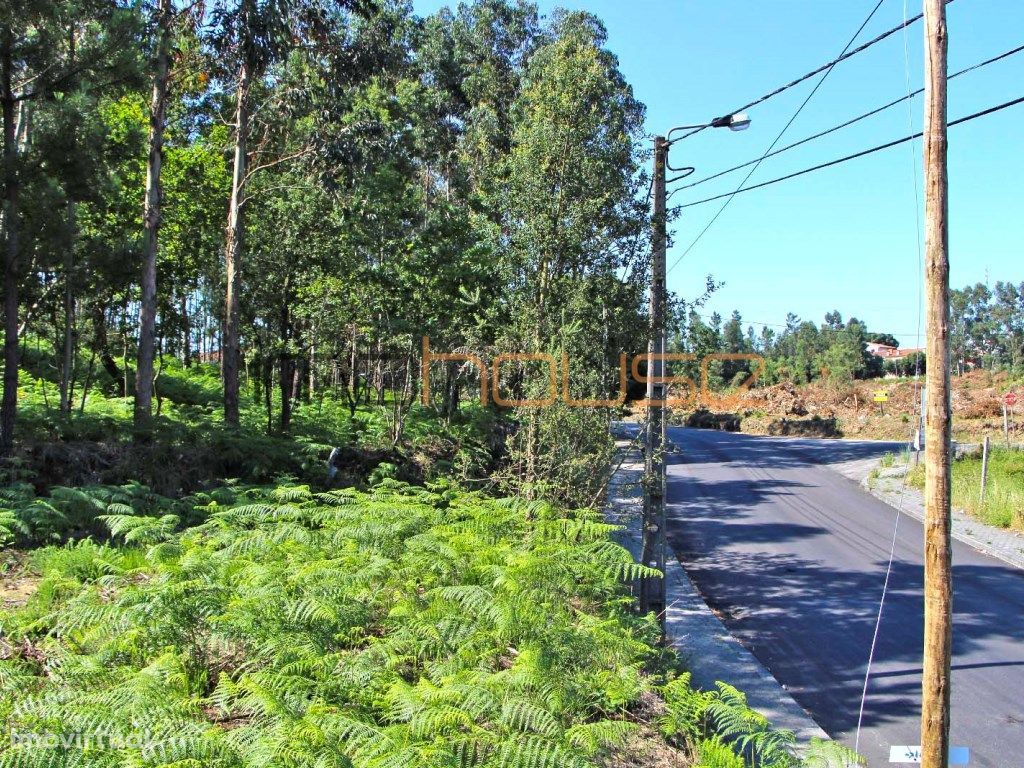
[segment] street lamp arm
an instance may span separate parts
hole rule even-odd
[[[666,141],[669,146],[676,141],[687,137],[683,136],[674,139],[672,135],[678,131],[688,131],[697,132],[709,127],[718,128],[728,128],[734,131],[739,131],[744,130],[749,127],[751,120],[746,114],[741,112],[716,118],[709,122],[704,124],[677,126],[671,129],[666,136]]]
[[[679,131],[689,130],[696,131],[702,130],[711,126],[710,122],[705,124],[676,126],[670,129],[666,136],[666,142],[670,145],[686,137],[681,137],[673,138],[673,134]]]

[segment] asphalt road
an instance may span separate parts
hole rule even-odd
[[[668,542],[711,607],[829,735],[853,747],[863,683],[897,512],[825,465],[892,451],[892,444],[827,440],[790,440],[674,427],[668,436],[681,450],[669,456],[667,498]],[[971,748],[971,766],[1024,767],[1024,572],[954,541],[954,646],[952,703],[952,744]],[[894,562],[864,713],[859,749],[871,766],[887,766],[890,745],[919,745],[920,688],[923,639],[923,528],[906,514],[899,521]]]

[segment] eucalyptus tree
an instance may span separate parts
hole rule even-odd
[[[175,11],[172,0],[155,0],[150,9],[153,44],[152,80],[149,115],[148,149],[145,192],[143,210],[143,240],[137,362],[133,418],[136,432],[148,428],[152,412],[152,405],[157,305],[157,277],[158,239],[161,220],[161,176],[171,54],[173,22]]]
[[[529,60],[520,94],[513,107],[512,143],[494,203],[500,206],[512,281],[509,287],[519,320],[505,334],[504,344],[556,354],[571,348],[580,354],[579,363],[594,371],[607,363],[609,338],[604,334],[608,317],[616,317],[618,327],[637,330],[641,296],[638,281],[624,282],[621,275],[634,256],[633,249],[647,222],[641,170],[644,109],[621,74],[615,56],[605,48],[606,32],[598,19],[586,13],[560,13],[547,31],[551,40],[539,47]],[[557,417],[554,410],[531,410],[523,416],[528,420],[524,449],[527,483],[540,480],[542,420]],[[625,314],[566,313],[572,307],[624,308]]]
[[[229,202],[225,250],[226,290],[222,363],[224,382],[224,419],[229,425],[237,426],[239,422],[240,305],[242,285],[242,265],[244,254],[246,187],[253,173],[261,169],[261,165],[249,166],[252,96],[271,66],[284,60],[290,51],[300,47],[343,47],[344,37],[337,35],[339,16],[348,11],[369,12],[375,5],[368,0],[271,0],[265,3],[254,0],[220,0],[214,7],[213,47],[228,63],[232,71],[234,90],[234,139],[231,192]]]
[[[24,211],[22,230],[28,264],[19,287],[28,309],[22,314],[21,327],[52,337],[58,372],[59,411],[69,415],[77,370],[75,365],[86,309],[95,300],[87,289],[100,265],[95,242],[98,233],[95,212],[112,192],[109,129],[113,101],[99,96],[84,86],[35,102],[32,120],[32,140],[22,153]],[[50,318],[50,328],[40,321]]]
[[[96,90],[130,79],[135,71],[134,60],[138,29],[133,7],[103,0],[88,0],[74,3],[57,0],[12,0],[0,6],[0,102],[3,118],[3,229],[5,250],[3,302],[5,322],[3,397],[0,401],[0,453],[7,454],[12,450],[16,417],[19,352],[19,285],[25,273],[21,235],[23,212],[21,208],[21,153],[33,106],[58,94],[68,94],[85,88]]]
[[[222,292],[223,270],[220,261],[224,239],[224,225],[230,188],[230,167],[223,148],[231,144],[228,129],[220,123],[182,124],[182,118],[168,131],[162,175],[161,237],[158,262],[159,273],[162,277],[162,288],[157,294],[160,331],[186,367],[194,360],[195,344],[206,330],[201,305],[206,294]]]
[[[546,39],[536,5],[522,0],[478,0],[471,3],[460,3],[455,11],[443,8],[425,20],[416,51],[416,59],[437,95],[435,124],[447,131],[453,154],[442,157],[446,188],[468,183],[475,193],[490,189],[500,176],[495,173],[511,149],[513,129],[513,106],[523,86],[525,72],[532,55]]]

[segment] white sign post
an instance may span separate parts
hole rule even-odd
[[[922,760],[921,755],[921,748],[918,744],[914,746],[891,746],[889,762],[899,764],[920,764]],[[962,746],[951,746],[949,752],[949,765],[967,765],[969,761],[969,748]]]

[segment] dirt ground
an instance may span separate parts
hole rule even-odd
[[[916,429],[923,376],[919,382],[909,379],[873,379],[840,386],[825,381],[799,386],[787,383],[751,389],[731,402],[711,402],[706,409],[676,410],[673,415],[675,422],[712,428],[736,429],[738,419],[738,431],[756,434],[798,435],[896,440],[910,440]],[[1024,387],[1014,386],[1005,372],[974,371],[952,379],[952,394],[954,439],[967,442],[976,441],[986,434],[994,437],[1003,433],[1002,396],[1012,389],[1020,394],[1010,438],[1017,442],[1024,440]],[[884,391],[889,400],[880,403],[873,400],[877,391]]]
[[[0,554],[0,609],[10,609],[24,605],[37,588],[39,577],[29,572],[26,566],[26,554],[15,550],[2,550]]]

